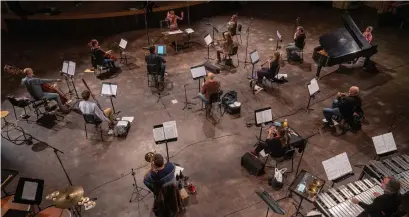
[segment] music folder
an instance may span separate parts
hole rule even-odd
[[[128,42],[124,39],[121,39],[119,45],[120,48],[124,50],[125,50],[126,47]]]
[[[313,78],[307,86],[308,87],[309,95],[312,96],[319,92],[319,88],[318,83],[316,79],[317,78]]]
[[[20,178],[17,186],[13,202],[17,203],[28,204],[40,204],[42,200],[43,191],[44,185],[44,180],[28,178],[21,177],[23,178]]]
[[[398,150],[392,133],[388,133],[386,134],[385,134],[373,137],[372,138],[375,147],[376,153],[379,155]]]
[[[269,108],[266,108],[255,110],[255,116],[256,126],[261,126],[259,125],[264,124],[272,122],[272,118],[273,118],[271,107],[267,107]]]
[[[251,61],[251,62],[253,65],[258,63],[260,58],[257,50],[255,50],[249,53]]]
[[[110,96],[115,97],[117,94],[117,84],[108,82],[103,82],[102,84],[101,91],[101,95],[108,96]]]
[[[193,79],[195,80],[205,77],[207,73],[206,74],[206,69],[204,65],[197,65],[199,66],[194,66],[190,69]]]
[[[74,76],[75,73],[76,63],[71,61],[65,61],[64,60],[63,65],[61,72],[62,72],[69,75]]]
[[[348,174],[351,174],[353,171],[346,152],[343,153],[322,162],[325,171],[328,179],[332,181],[342,177]]]
[[[204,40],[206,44],[206,46],[208,46],[213,43],[213,40],[210,34],[208,34],[204,36]]]
[[[153,133],[154,139],[156,144],[161,144],[161,143],[177,141],[178,134],[177,132],[176,121],[169,121],[168,122],[164,122],[164,123],[159,125],[155,125],[153,128]]]
[[[284,210],[279,206],[278,202],[273,199],[269,193],[264,190],[265,189],[259,188],[261,189],[256,189],[255,192],[268,206],[274,212],[278,214],[284,215],[286,214],[285,210]]]

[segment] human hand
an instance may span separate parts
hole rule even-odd
[[[357,204],[359,203],[359,200],[355,198],[353,198],[351,199],[352,203]]]
[[[376,197],[380,196],[381,194],[379,192],[375,192],[372,194]]]
[[[62,80],[61,79],[57,79],[57,82],[61,82]]]

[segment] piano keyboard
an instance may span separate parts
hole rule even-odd
[[[376,178],[380,180],[385,177],[393,177],[401,182],[401,194],[405,194],[405,193],[409,192],[409,156],[405,154],[399,156],[395,156],[379,161],[372,160],[367,163],[364,168],[364,172],[370,176]]]
[[[315,204],[318,209],[328,217],[356,217],[365,210],[358,205],[352,203],[351,199],[356,198],[361,201],[367,204],[371,204],[375,198],[373,194],[375,191],[383,195],[383,190],[380,185],[380,182],[373,178],[356,181],[336,188],[332,188],[325,192],[318,194]]]

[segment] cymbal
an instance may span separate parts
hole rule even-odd
[[[78,202],[82,200],[84,194],[84,190],[82,187],[78,186],[70,186],[64,190],[59,192],[58,196],[56,196],[53,200],[55,207],[63,209],[71,208],[75,206]]]

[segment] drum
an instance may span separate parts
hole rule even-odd
[[[71,212],[67,209],[62,209],[54,207],[48,207],[37,214],[33,217],[71,217]]]
[[[30,211],[30,207],[32,207],[28,204],[24,204],[16,203],[13,202],[14,198],[14,195],[10,195],[12,196],[7,196],[1,199],[1,216],[3,217],[8,210],[10,209],[24,211]]]

